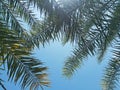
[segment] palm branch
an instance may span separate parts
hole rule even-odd
[[[47,68],[42,66],[43,63],[41,62],[37,59],[33,57],[31,57],[31,48],[26,47],[25,45],[26,41],[21,37],[13,30],[10,30],[7,26],[6,28],[6,23],[2,18],[0,21],[0,56],[1,64],[5,65],[7,68],[7,72],[9,79],[7,80],[13,80],[16,84],[18,81],[21,85],[23,89],[27,87],[30,87],[30,90],[35,90],[40,86],[42,90],[44,88],[41,86],[47,86],[49,85],[49,81],[48,81],[46,72],[45,72]],[[0,84],[3,89],[5,89],[4,85],[1,82]]]
[[[110,61],[107,67],[106,68],[103,80],[102,79],[102,84],[103,90],[113,90],[117,87],[115,86],[119,84],[120,69],[120,42],[116,42],[116,44],[113,51],[113,56]]]
[[[120,38],[119,36],[120,30],[119,25],[120,27],[120,20],[119,22],[120,15],[119,10],[120,12],[120,3],[118,0],[114,0],[102,1],[98,0],[94,1],[88,0],[82,3],[84,3],[84,4],[82,4],[79,6],[72,11],[73,12],[79,16],[75,16],[74,16],[76,20],[78,21],[78,20],[82,21],[83,24],[80,26],[81,25],[76,25],[77,23],[74,24],[77,26],[74,26],[78,29],[71,29],[76,31],[70,31],[74,34],[70,35],[70,33],[65,36],[68,36],[69,34],[69,37],[65,37],[65,43],[70,40],[76,43],[77,44],[75,50],[74,48],[73,54],[69,57],[65,63],[63,70],[63,74],[66,76],[71,77],[77,69],[77,68],[81,66],[85,59],[87,57],[90,55],[96,55],[94,54],[98,53],[98,59],[100,63],[102,59],[109,46],[110,47],[116,45],[114,42],[115,40]],[[114,67],[118,67],[119,61],[118,63],[116,62],[120,60],[118,59],[120,58],[114,59],[116,58],[112,58],[106,71],[104,80],[106,88],[106,89],[103,90],[113,90],[119,77],[119,68],[117,69],[113,68],[113,66],[114,64]],[[118,54],[116,50],[115,52],[119,57],[119,52]],[[85,7],[83,8],[82,9],[82,5]],[[119,40],[116,41],[119,42]],[[115,57],[115,55],[112,56]],[[82,0],[80,1],[82,2]],[[83,18],[82,16],[83,14]],[[119,50],[118,48],[117,50]],[[76,18],[77,17],[77,20]]]

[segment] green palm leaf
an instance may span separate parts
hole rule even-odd
[[[102,84],[103,90],[114,90],[115,89],[117,84],[119,83],[120,71],[120,42],[118,42],[117,44],[116,42],[115,48],[113,54],[114,54],[112,59],[110,61],[107,67],[106,68],[105,74],[103,80],[102,79]]]
[[[20,58],[18,58],[13,55],[9,54],[7,57],[7,63],[8,71],[9,79],[14,80],[15,83],[19,82],[20,79],[20,83],[22,86],[22,88],[26,88],[26,87],[30,86],[31,90],[36,90],[37,87],[38,89],[39,85],[42,89],[42,85],[48,86],[49,82],[48,82],[47,78],[45,78],[47,75],[44,71],[48,68],[40,66],[43,64],[36,59],[29,57],[26,56],[25,58],[25,56]]]
[[[37,90],[35,89],[39,87],[40,86],[43,90],[42,86],[45,85],[43,86],[47,86],[49,85],[49,81],[48,81],[46,72],[45,72],[47,68],[42,66],[42,62],[39,61],[39,60],[29,56],[31,55],[30,51],[31,49],[28,48],[23,45],[26,43],[25,40],[20,37],[17,36],[17,33],[12,30],[8,30],[6,26],[5,28],[5,26],[1,21],[0,26],[1,26],[0,29],[0,52],[1,62],[4,62],[1,64],[5,64],[6,66],[5,62],[7,62],[7,68],[8,72],[7,72],[9,79],[9,80],[13,80],[16,84],[18,81],[21,85],[23,89],[30,86],[31,90]],[[4,88],[3,85],[2,87]]]
[[[95,55],[96,52],[99,53],[98,58],[100,62],[101,60],[101,59],[104,55],[104,54],[108,47],[112,44],[113,40],[115,40],[119,32],[119,25],[120,23],[118,18],[120,18],[119,13],[119,7],[120,3],[115,0],[111,1],[111,0],[107,2],[101,2],[98,0],[98,1],[91,2],[93,1],[85,2],[86,8],[86,10],[85,11],[81,11],[81,14],[77,16],[77,17],[83,14],[85,18],[87,21],[84,20],[84,18],[77,18],[76,20],[80,20],[81,19],[81,21],[83,20],[85,25],[87,25],[88,26],[81,25],[83,26],[75,26],[78,28],[82,27],[82,29],[79,29],[81,30],[80,33],[75,31],[74,32],[75,34],[70,35],[68,32],[67,36],[68,35],[72,36],[70,37],[74,39],[71,39],[71,40],[78,44],[76,49],[73,51],[73,55],[71,55],[65,63],[63,70],[64,75],[69,76],[71,76],[78,67],[80,67],[84,60],[84,58],[88,56],[89,55]],[[78,6],[79,10],[83,10],[81,9],[83,8],[79,7]],[[78,36],[77,41],[75,37],[75,36]],[[79,30],[74,28],[71,30]],[[112,8],[109,7],[112,5]],[[75,11],[74,9],[73,13]],[[88,7],[90,8],[87,8]],[[88,13],[90,14],[87,14]]]

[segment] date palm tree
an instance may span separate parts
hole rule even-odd
[[[54,40],[57,39],[62,39],[63,43],[64,44],[68,42],[74,43],[76,47],[74,50],[72,56],[67,59],[63,68],[63,72],[65,76],[70,77],[71,77],[77,68],[79,68],[84,61],[84,58],[88,57],[90,55],[94,55],[99,54],[98,57],[98,61],[101,62],[104,55],[109,47],[112,47],[113,52],[113,56],[112,56],[110,61],[109,62],[109,66],[107,66],[103,80],[103,90],[113,90],[115,87],[117,82],[118,82],[120,71],[120,35],[120,19],[119,21],[120,15],[120,1],[118,0],[18,0],[0,0],[0,9],[1,9],[0,15],[7,25],[8,29],[14,30],[18,37],[22,38],[24,47],[26,47],[30,50],[36,46],[39,47],[40,44],[44,45],[47,42],[52,39]],[[32,8],[36,8],[39,12],[41,17],[40,20],[36,19]],[[26,31],[21,22],[21,21],[25,23],[29,26],[29,30]]]

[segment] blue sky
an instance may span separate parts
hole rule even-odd
[[[99,65],[95,57],[88,57],[85,61],[82,67],[79,69],[77,71],[71,79],[69,79],[65,78],[62,74],[62,68],[67,57],[71,55],[72,53],[72,49],[73,49],[72,45],[68,44],[67,43],[64,47],[60,42],[56,41],[55,42],[51,42],[50,44],[45,45],[45,49],[44,47],[42,47],[39,49],[35,49],[34,54],[34,56],[43,61],[45,66],[46,65],[49,69],[48,68],[49,79],[51,80],[51,84],[50,87],[46,88],[45,86],[45,90],[101,90],[101,86],[100,85],[103,74],[104,68],[107,64],[108,55],[104,58],[105,60],[100,64]],[[16,87],[13,82],[6,82],[6,86],[8,90],[21,90],[19,85],[17,83]],[[5,81],[7,78],[4,74],[3,77]],[[115,89],[118,90],[120,89]]]

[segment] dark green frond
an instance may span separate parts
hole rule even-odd
[[[46,77],[47,73],[46,75],[45,70],[48,68],[40,66],[42,65],[42,63],[36,59],[29,57],[23,56],[25,57],[19,57],[21,58],[16,57],[13,55],[9,53],[9,55],[7,57],[7,61],[8,71],[9,79],[14,80],[15,83],[20,82],[20,83],[22,86],[22,88],[25,88],[29,86],[31,89],[32,90],[36,90],[37,87],[38,89],[39,85],[42,89],[42,85],[48,86],[49,82]]]
[[[81,66],[81,65],[86,57],[89,55],[94,55],[95,51],[95,46],[96,48],[95,43],[94,39],[93,41],[84,41],[83,39],[83,42],[79,44],[78,48],[73,51],[73,55],[66,60],[68,61],[66,61],[63,69],[63,73],[64,75],[69,77],[72,76],[72,75],[76,69],[80,66]]]
[[[120,42],[118,42],[115,47],[115,49],[113,53],[113,57],[112,60],[110,60],[109,64],[106,69],[104,77],[102,81],[102,86],[103,90],[114,90],[116,87],[120,79],[119,80],[120,74]]]
[[[78,22],[77,20],[82,20],[77,23],[74,24],[79,26],[74,26],[76,27],[72,29],[71,33],[68,32],[66,35],[67,36],[65,42],[69,40],[70,40],[70,36],[71,38],[71,40],[75,40],[75,43],[79,44],[77,49],[73,51],[74,54],[66,61],[63,70],[64,68],[64,74],[67,76],[71,76],[76,69],[80,66],[83,61],[83,59],[89,55],[95,55],[96,51],[99,55],[98,54],[98,59],[101,59],[104,55],[105,52],[110,45],[115,40],[118,35],[120,29],[119,27],[120,23],[119,21],[120,15],[118,11],[119,11],[119,8],[120,2],[119,2],[115,0],[110,1],[106,2],[102,1],[104,2],[97,0],[100,2],[94,1],[95,2],[88,0],[90,1],[84,2],[86,3],[85,12],[83,7],[83,10],[81,6],[75,9],[77,10],[76,12],[74,9],[75,14],[73,12],[73,15],[76,15],[73,18],[74,21]],[[88,26],[81,25],[81,26],[78,24],[81,22]],[[80,10],[82,10],[81,13],[79,11]],[[79,16],[84,15],[81,17]],[[73,25],[72,27],[74,27]]]
[[[10,7],[9,9],[9,3],[8,5],[5,1],[1,0],[0,0],[0,4],[1,8],[0,6],[1,11],[0,14],[1,14],[1,18],[4,18],[5,23],[7,24],[6,27],[9,27],[7,28],[14,30],[18,30],[16,31],[20,34],[19,35],[23,34],[23,32],[27,31],[21,26],[20,22],[21,21],[17,19],[17,16],[15,16],[13,11]]]
[[[45,86],[49,85],[49,81],[47,79],[47,75],[45,71],[47,68],[42,66],[42,63],[38,60],[34,58],[30,57],[31,51],[30,53],[31,48],[29,48],[23,45],[26,43],[25,40],[20,37],[17,36],[16,32],[15,32],[11,30],[8,30],[5,26],[4,28],[4,24],[0,23],[0,53],[1,62],[3,62],[2,64],[4,64],[4,62],[6,62],[7,59],[7,63],[9,79],[13,80],[15,83],[20,82],[20,83],[22,86],[22,88],[30,87],[31,89],[32,90],[36,90],[40,85],[41,89],[43,85]]]
[[[71,7],[69,8],[73,8],[71,12],[69,13],[70,15],[70,24],[68,25],[66,25],[66,27],[64,31],[65,31],[65,35],[63,37],[65,38],[64,42],[68,42],[69,41],[77,43],[79,42],[80,37],[84,37],[86,34],[90,33],[90,29],[93,28],[94,28],[93,30],[98,32],[99,31],[104,32],[105,27],[107,23],[107,18],[109,15],[105,13],[111,11],[111,8],[110,8],[113,3],[116,2],[115,0],[106,2],[98,0],[90,1],[92,0],[82,1],[84,0],[78,1],[80,0],[74,0],[77,1],[73,3],[75,7]]]
[[[102,47],[100,51],[101,51],[99,56],[99,60],[100,59],[104,56],[105,52],[109,46],[110,43],[111,45],[111,43],[117,36],[120,30],[120,26],[119,28],[120,22],[119,20],[120,16],[120,12],[119,14],[120,8],[120,3],[116,4],[116,5],[114,9],[114,13],[113,11],[110,16],[111,16],[110,21],[109,19],[109,23],[106,28],[107,30],[108,28],[108,31],[106,35],[105,34],[104,42],[102,46],[105,46],[103,47]],[[110,14],[110,13],[109,12],[109,14]]]

